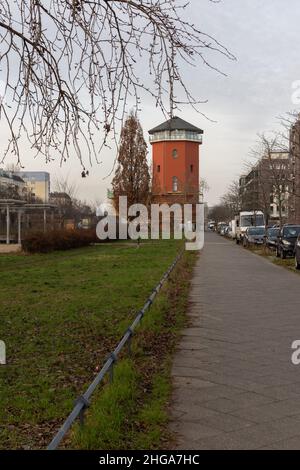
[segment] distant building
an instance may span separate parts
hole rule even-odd
[[[185,121],[178,117],[174,117],[169,120],[150,130],[150,142],[152,146],[152,165],[153,169],[152,186],[152,203],[163,203],[172,204],[177,203],[181,205],[189,203],[195,206],[199,201],[199,189],[200,184],[199,175],[199,148],[202,143],[202,138],[203,130]]]
[[[150,130],[150,142],[152,146],[153,176],[153,184],[152,193],[156,196],[163,202],[176,202],[182,196],[191,199],[187,196],[192,196],[192,200],[199,202],[199,147],[202,143],[202,137],[203,131],[195,126],[177,117],[173,118]]]
[[[9,192],[14,193],[17,198],[17,196],[22,197],[26,190],[26,184],[24,180],[20,177],[9,171],[1,170],[0,168],[0,192],[5,193],[5,192]]]
[[[300,224],[300,114],[297,120],[291,128],[290,133],[290,146],[291,162],[292,166],[291,170],[292,192],[290,207],[290,222]]]
[[[35,179],[24,172],[15,172],[0,170],[0,243],[10,244],[12,242],[20,244],[23,236],[31,231],[44,231],[55,227],[56,222],[55,217],[56,206],[52,205],[45,201],[49,199],[47,192],[47,187],[49,187],[49,178],[46,176],[42,177],[41,173],[37,175],[38,172],[33,172]],[[25,177],[20,177],[22,173]]]
[[[26,184],[24,180],[19,176],[11,172],[0,169],[0,199],[23,199],[26,194]]]
[[[51,202],[59,207],[67,207],[72,206],[72,200],[70,196],[65,192],[54,192],[50,194],[50,200]]]
[[[260,210],[264,212],[267,223],[271,224],[279,222],[280,214],[284,223],[289,220],[289,214],[291,186],[290,180],[291,164],[291,160],[289,152],[279,151],[273,151],[270,155],[262,157],[252,169],[248,173],[241,176],[239,180],[239,190],[242,210],[247,211]]]
[[[30,192],[33,199],[37,199],[44,203],[49,203],[50,187],[50,175],[48,172],[36,171],[18,171],[13,174],[20,176],[26,183],[29,192]]]

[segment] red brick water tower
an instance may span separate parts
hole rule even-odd
[[[194,204],[199,202],[199,147],[202,143],[202,138],[203,130],[177,117],[174,117],[149,131],[152,148],[153,179],[152,180],[152,203],[165,203],[169,204],[178,203],[182,204],[187,203]]]

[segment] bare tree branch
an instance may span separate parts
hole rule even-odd
[[[149,93],[165,115],[172,115],[175,109],[183,103],[188,103],[196,108],[200,101],[193,96],[183,78],[182,67],[185,63],[196,67],[198,59],[205,65],[218,70],[209,63],[206,54],[210,51],[217,52],[233,60],[233,55],[215,39],[183,19],[189,4],[178,0],[31,0],[2,0],[0,11],[0,69],[4,84],[4,96],[0,103],[0,117],[2,126],[6,127],[10,136],[7,147],[2,157],[2,162],[8,153],[16,154],[18,164],[21,160],[20,147],[21,139],[27,139],[37,154],[43,154],[47,162],[59,158],[61,163],[75,153],[84,167],[86,163],[98,162],[101,149],[112,141],[117,143],[119,129],[127,112],[127,105],[139,110],[142,94]],[[144,74],[146,69],[151,78],[145,82]]]

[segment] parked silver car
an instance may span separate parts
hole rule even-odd
[[[265,237],[265,227],[261,226],[263,227],[251,227],[247,228],[243,240],[243,246],[246,247],[253,245],[261,245],[264,243]]]

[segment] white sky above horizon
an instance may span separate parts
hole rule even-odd
[[[299,59],[300,55],[299,28],[300,4],[298,0],[223,0],[219,3],[214,3],[207,0],[192,0],[185,14],[200,29],[216,38],[237,57],[237,61],[230,61],[219,55],[206,55],[211,62],[227,74],[226,78],[198,62],[196,68],[188,68],[184,70],[188,86],[197,97],[208,102],[200,106],[200,111],[210,118],[210,121],[185,105],[177,115],[204,130],[203,144],[200,150],[200,174],[208,183],[210,190],[206,196],[209,205],[215,204],[224,193],[232,180],[237,178],[243,172],[244,164],[256,142],[258,133],[267,132],[279,126],[278,117],[296,108],[292,101],[292,83],[300,79]],[[33,159],[29,149],[23,150],[22,163],[27,171],[50,171],[52,183],[57,178],[68,177],[69,181],[77,186],[79,197],[89,202],[104,201],[112,176],[109,177],[116,151],[106,150],[101,156],[102,164],[89,168],[90,176],[84,179],[80,178],[81,166],[76,157],[60,166],[58,162],[45,163],[42,157]],[[164,121],[164,116],[148,96],[143,99],[139,117],[144,130],[144,136],[148,142],[148,130]],[[0,130],[1,141],[6,138]],[[13,162],[7,158],[5,164]]]

